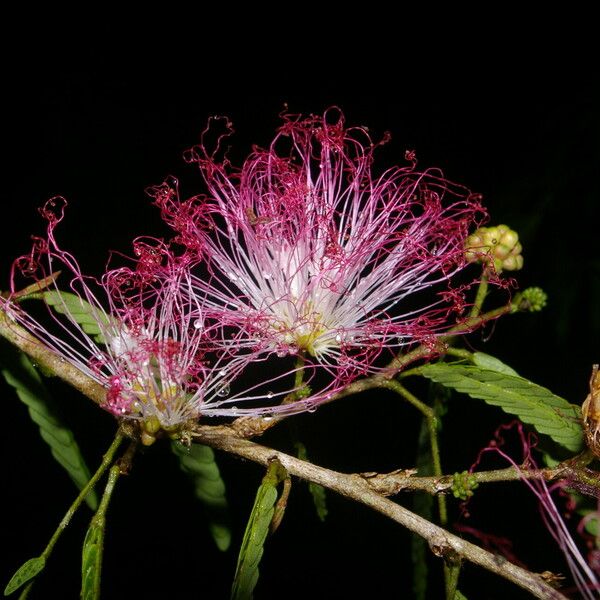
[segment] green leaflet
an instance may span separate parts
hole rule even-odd
[[[275,460],[270,463],[266,474],[257,492],[255,500],[244,535],[237,564],[231,595],[231,600],[249,600],[253,598],[253,591],[259,576],[259,571],[258,567],[263,553],[263,547],[274,513],[277,496],[277,485],[287,477],[287,473],[279,461]]]
[[[312,483],[314,482],[309,482],[309,491],[311,494],[318,518],[323,522],[324,522],[328,514],[328,510],[326,500],[326,492],[324,487],[318,484]]]
[[[25,583],[29,582],[21,594],[19,600],[25,600],[33,583],[32,579],[44,568],[46,562],[59,538],[69,524],[73,516],[83,501],[85,496],[89,496],[89,491],[98,480],[112,461],[115,453],[123,439],[123,435],[119,431],[103,458],[101,465],[82,491],[71,505],[60,522],[58,527],[52,536],[41,556],[27,561],[16,573],[11,579],[5,590],[5,595],[10,594]],[[115,483],[120,473],[119,465],[115,465],[110,470],[108,482],[97,512],[94,517],[96,521],[104,516]]]
[[[104,312],[100,309],[95,307],[75,294],[68,292],[54,290],[28,295],[27,299],[33,298],[42,299],[57,312],[61,314],[68,314],[75,322],[79,324],[85,333],[94,337],[97,342],[104,343],[104,339],[98,322],[108,326],[109,322]]]
[[[483,369],[487,369],[508,375],[518,376],[518,373],[512,368],[493,356],[482,352],[474,352],[472,356],[472,360],[475,365]]]
[[[93,519],[91,522],[85,537],[82,554],[82,577],[81,600],[95,600],[100,597],[100,583],[103,543],[105,523],[105,519]]]
[[[44,556],[34,558],[30,559],[23,564],[15,573],[8,583],[4,591],[4,595],[7,596],[11,594],[40,573],[44,569],[46,561]]]
[[[219,550],[225,551],[229,548],[231,541],[231,530],[225,488],[213,451],[210,447],[198,444],[194,444],[189,448],[178,442],[172,442],[171,448],[179,460],[180,467],[189,477],[194,485],[195,495],[204,506],[206,510],[209,522],[209,530]]]
[[[81,600],[99,600],[100,596],[101,571],[105,528],[106,524],[106,512],[117,480],[120,475],[120,466],[116,463],[110,469],[107,483],[98,510],[91,521],[84,540],[82,555],[82,573]]]
[[[3,354],[1,372],[8,384],[14,388],[20,400],[27,405],[30,416],[38,426],[43,439],[50,447],[52,454],[57,461],[65,470],[78,488],[82,489],[90,478],[90,473],[72,433],[59,419],[54,408],[54,403],[44,386],[41,378],[34,368],[27,356],[7,349]],[[95,491],[91,490],[85,500],[92,510],[97,509],[98,501]]]
[[[454,600],[467,600],[466,596],[463,594],[458,590],[455,591]]]
[[[326,501],[326,492],[324,487],[309,481],[308,485],[309,491],[312,497],[318,518],[323,522],[327,516],[328,512]],[[295,446],[298,458],[305,461],[308,461],[308,457],[305,445],[300,442],[295,442]]]
[[[580,408],[553,394],[548,390],[523,378],[473,366],[440,363],[422,366],[417,370],[423,376],[492,405],[501,407],[505,412],[516,415],[525,423],[533,425],[538,431],[551,437],[557,443],[574,452],[580,451],[583,443]]]

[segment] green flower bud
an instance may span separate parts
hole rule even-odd
[[[159,420],[156,416],[152,416],[141,423],[141,427],[140,438],[143,445],[148,446],[153,444],[156,440],[156,436],[161,430],[161,425]]]
[[[161,428],[160,422],[156,416],[153,416],[143,422],[143,427],[148,434],[154,434],[158,432]]]
[[[516,295],[512,303],[515,310],[530,312],[537,312],[542,310],[546,306],[548,297],[546,293],[539,287],[530,287]]]
[[[452,491],[455,498],[460,499],[464,501],[473,496],[473,490],[477,488],[478,486],[475,476],[467,471],[464,471],[460,473],[458,472],[453,475]]]
[[[155,436],[144,431],[142,431],[140,438],[143,445],[145,446],[149,446],[153,444],[156,440]]]
[[[493,263],[494,270],[499,273],[503,270],[511,271],[521,269],[523,265],[522,247],[518,240],[518,234],[505,225],[499,225],[494,227],[482,227],[466,239],[465,246],[465,256],[468,262],[479,262],[486,265]]]

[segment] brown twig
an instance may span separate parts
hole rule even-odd
[[[536,469],[510,467],[503,469],[475,472],[470,474],[476,484],[514,481],[524,479],[537,479],[542,478],[547,481],[563,480],[574,486],[586,486],[591,489],[590,494],[596,496],[600,495],[600,474],[583,466],[574,466],[573,461],[568,460],[552,468]],[[394,495],[404,491],[423,491],[433,495],[450,491],[453,484],[453,475],[433,476],[422,477],[415,475],[415,470],[398,470],[383,474],[371,473],[358,474],[365,479],[371,488],[383,495],[388,496]]]
[[[239,438],[211,426],[198,426],[192,434],[196,441],[266,466],[272,459],[277,459],[291,475],[321,485],[346,497],[370,507],[426,539],[433,553],[448,560],[455,560],[461,557],[490,571],[505,578],[528,591],[537,598],[565,600],[566,597],[543,581],[541,577],[511,563],[503,557],[495,555],[471,543],[456,536],[388,499],[372,488],[363,476],[355,474],[344,474],[318,466],[248,440]]]

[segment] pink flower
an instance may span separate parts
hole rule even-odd
[[[461,291],[450,288],[450,279],[465,266],[464,243],[470,227],[478,225],[485,214],[476,197],[463,187],[446,181],[438,170],[417,171],[413,153],[407,153],[408,167],[392,167],[377,175],[372,168],[375,147],[366,129],[345,127],[343,116],[331,110],[322,117],[286,118],[268,150],[255,149],[239,170],[216,158],[217,151],[210,153],[204,142],[189,152],[188,160],[199,164],[210,194],[179,202],[176,182],[169,181],[150,190],[167,221],[179,232],[178,241],[203,255],[209,266],[210,278],[195,278],[197,292],[207,297],[207,305],[221,319],[245,331],[255,345],[281,356],[300,353],[348,378],[370,371],[375,359],[385,347],[395,351],[414,342],[429,342],[453,324],[464,306]],[[232,131],[228,122],[219,142]]]
[[[202,298],[193,289],[186,256],[176,258],[167,246],[156,240],[139,238],[134,244],[136,259],[133,266],[108,270],[100,281],[83,275],[75,258],[58,247],[54,234],[55,227],[63,219],[66,202],[61,198],[54,198],[40,211],[48,221],[47,239],[36,239],[32,252],[16,261],[13,269],[12,288],[18,271],[42,281],[60,269],[59,282],[70,275],[69,293],[60,292],[54,277],[50,279],[50,288],[41,295],[53,306],[49,311],[52,320],[43,323],[24,309],[32,305],[33,300],[1,300],[1,306],[9,316],[34,335],[49,348],[107,389],[104,408],[119,417],[140,422],[148,444],[158,430],[176,431],[187,422],[203,416],[227,416],[269,414],[273,412],[298,412],[312,407],[312,400],[306,399],[292,406],[271,408],[272,398],[280,399],[294,389],[282,389],[284,375],[269,378],[239,393],[230,393],[230,387],[245,368],[258,358],[250,353],[238,353],[235,338],[225,337],[220,324],[206,317]],[[274,384],[277,391],[267,391]]]

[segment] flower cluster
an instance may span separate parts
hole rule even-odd
[[[239,170],[218,154],[223,135],[212,151],[204,141],[188,153],[187,159],[198,164],[206,182],[207,194],[182,200],[172,179],[149,190],[166,221],[177,233],[172,243],[141,237],[134,242],[135,256],[128,267],[111,268],[98,280],[83,275],[74,257],[59,248],[54,232],[63,217],[65,201],[56,197],[41,210],[48,223],[46,239],[37,239],[31,253],[15,262],[15,269],[46,285],[35,294],[51,305],[52,322],[46,326],[29,312],[25,299],[3,301],[3,308],[40,341],[106,388],[105,408],[116,415],[139,422],[143,439],[149,444],[159,431],[177,432],[184,424],[204,416],[270,415],[311,410],[359,375],[372,373],[386,365],[381,353],[388,349],[390,358],[408,345],[429,344],[464,317],[466,283],[452,287],[452,278],[468,264],[464,251],[468,234],[486,218],[478,196],[444,179],[439,170],[418,171],[413,153],[406,154],[406,165],[376,173],[373,168],[375,144],[363,128],[346,128],[342,114],[332,110],[320,117],[287,117],[268,149],[255,149]],[[267,376],[258,383],[245,384],[247,367],[260,361]],[[56,271],[63,270],[59,283],[70,276],[68,293],[58,290]]]
[[[520,270],[523,266],[522,247],[517,233],[505,225],[499,225],[495,227],[481,227],[466,239],[465,249],[467,258],[470,262],[481,262],[487,265],[493,265],[493,269],[499,274],[503,269],[509,271]]]
[[[210,271],[210,280],[195,280],[195,288],[206,297],[212,311],[221,320],[244,332],[258,350],[280,356],[303,354],[304,358],[326,368],[342,381],[372,371],[377,357],[385,347],[395,351],[409,344],[429,342],[459,319],[464,303],[460,292],[448,289],[451,278],[466,265],[464,246],[469,230],[485,216],[477,195],[444,179],[438,170],[417,171],[413,153],[407,153],[408,166],[391,168],[378,175],[372,171],[374,144],[364,128],[346,129],[342,115],[327,114],[323,117],[288,118],[268,149],[255,149],[240,169],[233,169],[227,160],[219,161],[204,143],[188,152],[188,160],[198,163],[207,184],[208,196],[198,196],[181,202],[176,185],[169,181],[150,190],[164,217],[179,233],[179,240],[191,249],[201,249]]]

